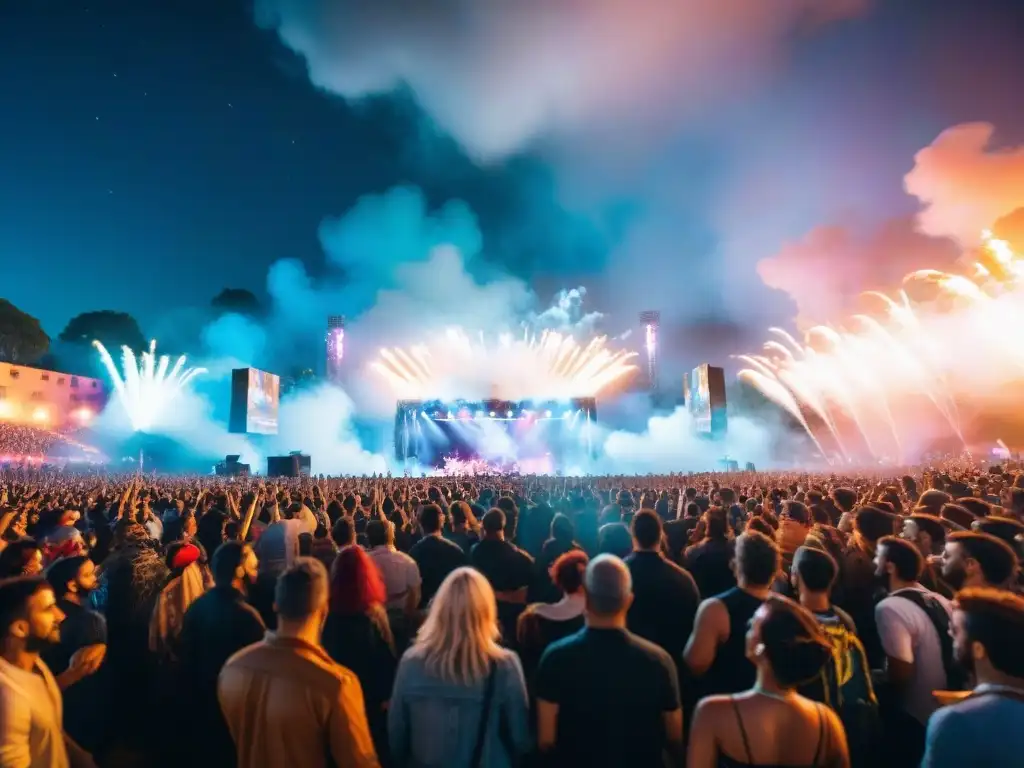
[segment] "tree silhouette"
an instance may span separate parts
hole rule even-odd
[[[245,316],[257,318],[263,314],[263,308],[259,299],[250,290],[238,288],[225,288],[211,300],[211,305],[218,314],[234,313]]]
[[[72,318],[59,336],[60,341],[75,345],[90,346],[94,340],[98,340],[113,354],[123,346],[127,346],[137,352],[147,347],[147,342],[135,319],[127,313],[105,310],[82,313]]]
[[[48,351],[50,339],[42,328],[38,319],[20,310],[7,300],[0,298],[0,360],[21,364],[28,364],[37,360]]]

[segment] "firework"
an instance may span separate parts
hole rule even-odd
[[[423,399],[431,397],[458,397],[475,395],[517,400],[526,398],[565,399],[576,397],[592,397],[617,385],[635,370],[635,352],[613,351],[607,347],[607,337],[597,337],[582,345],[571,336],[549,331],[536,335],[528,333],[518,337],[507,334],[499,337],[495,345],[481,335],[474,341],[462,329],[450,329],[429,343],[407,349],[387,348],[380,351],[380,359],[371,364],[401,399]]]
[[[134,431],[147,431],[160,424],[167,409],[195,376],[206,372],[206,368],[187,368],[185,355],[180,356],[172,367],[168,355],[156,356],[156,340],[150,342],[148,351],[143,352],[140,361],[128,346],[122,346],[122,376],[108,351],[98,340],[93,342],[110,377],[119,400],[129,418]]]
[[[873,291],[864,298],[880,307],[877,314],[855,314],[842,326],[816,326],[807,332],[802,342],[776,327],[761,354],[739,356],[748,367],[740,371],[740,377],[798,420],[825,456],[851,461],[868,455],[877,460],[904,461],[910,459],[914,441],[926,433],[931,437],[954,436],[962,443],[961,412],[963,405],[998,395],[1006,385],[1024,377],[1024,347],[1018,330],[1024,325],[1024,259],[1012,252],[1008,243],[985,233],[983,249],[971,266],[970,276],[924,269],[907,275],[895,296]]]

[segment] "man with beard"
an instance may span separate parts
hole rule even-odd
[[[884,678],[880,682],[879,697],[885,726],[889,729],[886,740],[886,755],[894,766],[916,765],[923,753],[925,724],[937,706],[932,690],[959,690],[955,675],[958,667],[953,656],[949,627],[952,608],[947,599],[925,589],[919,582],[925,561],[916,545],[904,539],[888,535],[879,541],[875,557],[876,575],[884,584],[888,596],[878,603],[875,610],[878,633],[886,659]]]
[[[229,658],[242,649],[263,639],[266,630],[259,613],[246,602],[246,596],[258,577],[258,561],[251,545],[236,541],[229,541],[220,545],[212,557],[212,569],[215,586],[192,603],[184,616],[180,644],[182,712],[188,712],[188,718],[180,724],[191,730],[197,739],[190,743],[187,760],[198,766],[234,765],[236,760],[235,748],[220,708],[217,696],[217,681],[222,668]],[[203,751],[192,751],[195,743],[204,744]]]
[[[38,577],[16,577],[0,581],[0,764],[6,768],[60,768],[94,766],[92,758],[64,733],[62,726],[62,697],[56,681],[39,654],[60,640],[60,623],[64,617],[53,591],[45,579]],[[83,664],[80,654],[72,659],[72,667]]]
[[[964,700],[935,712],[929,720],[922,768],[958,768],[962,766],[1004,766],[1019,765],[1024,754],[1024,731],[1019,727],[1024,720],[1024,656],[1019,652],[1024,640],[1024,599],[1007,591],[968,588],[958,594],[952,621],[952,631],[955,654],[962,665],[975,673],[976,687]]]
[[[951,533],[946,541],[942,557],[942,578],[955,590],[980,587],[1010,590],[1018,569],[1018,559],[1015,552],[1007,543],[992,535],[968,531]]]
[[[109,700],[107,670],[100,668],[106,654],[107,631],[104,617],[89,607],[89,596],[97,587],[96,567],[89,557],[83,555],[63,558],[54,562],[47,570],[46,575],[64,618],[60,625],[60,642],[43,652],[43,659],[56,678],[63,695],[65,731],[82,747],[95,754],[104,746],[109,719],[106,707]],[[73,666],[70,662],[79,652],[89,664]]]

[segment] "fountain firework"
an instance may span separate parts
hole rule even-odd
[[[875,460],[905,461],[912,459],[910,441],[923,432],[934,432],[936,423],[964,443],[960,410],[969,397],[976,401],[1024,377],[1024,344],[1016,330],[1024,327],[1024,259],[1013,253],[1008,243],[985,233],[983,247],[971,265],[970,276],[924,269],[907,275],[895,297],[874,290],[863,297],[879,307],[880,313],[853,315],[843,326],[820,325],[808,330],[802,343],[782,329],[773,328],[761,354],[738,356],[747,366],[738,375],[795,418],[825,456],[850,461],[869,455]],[[965,368],[964,350],[969,350],[972,367]]]
[[[128,346],[122,346],[122,376],[106,347],[98,341],[93,342],[111,379],[119,400],[128,416],[135,432],[146,432],[161,424],[164,413],[194,377],[206,372],[206,368],[186,368],[186,356],[180,356],[171,368],[169,355],[156,356],[156,343],[154,339],[150,344],[148,351],[143,352],[140,361]]]
[[[564,399],[576,397],[592,397],[612,387],[634,371],[635,352],[609,350],[606,336],[596,337],[583,345],[570,335],[545,330],[539,335],[525,333],[520,338],[507,333],[499,337],[497,344],[490,344],[482,333],[475,342],[462,329],[451,329],[427,343],[404,350],[395,348],[381,350],[380,359],[371,366],[385,378],[400,398],[415,399],[470,396],[475,388],[477,395],[519,400],[525,398]]]

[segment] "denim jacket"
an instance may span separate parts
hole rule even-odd
[[[403,768],[469,768],[476,741],[483,707],[485,680],[466,686],[442,681],[428,672],[421,656],[413,649],[405,653],[399,665],[388,714],[389,740],[394,764]],[[514,652],[505,651],[496,661],[494,691],[480,765],[489,768],[512,768],[529,749],[528,704],[526,685],[520,661]]]

